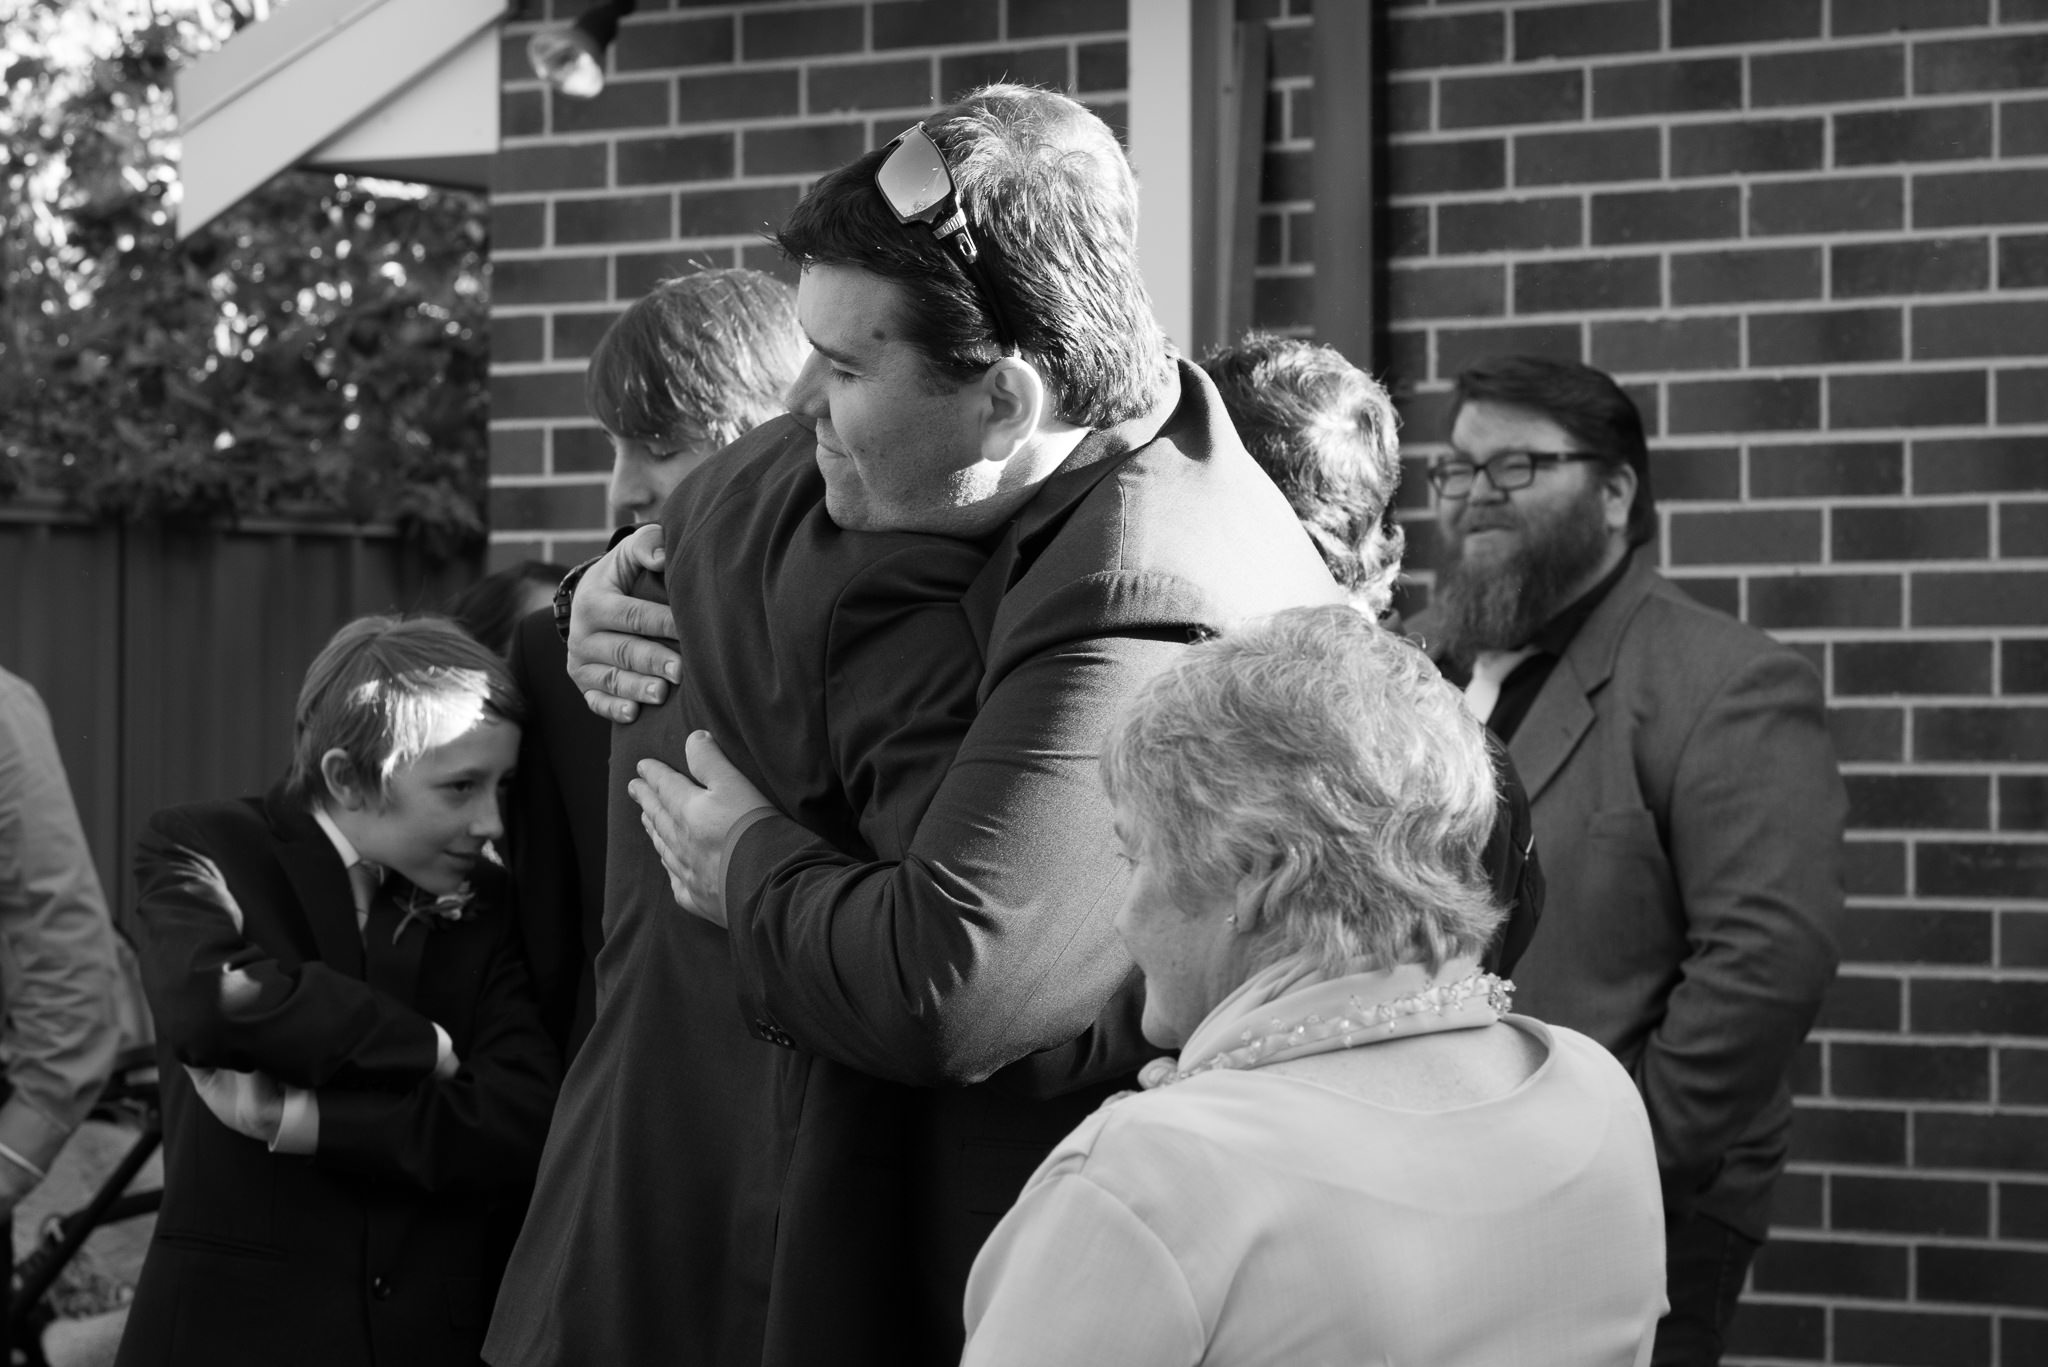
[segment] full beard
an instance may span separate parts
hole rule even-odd
[[[1608,537],[1597,490],[1589,489],[1589,497],[1567,508],[1547,526],[1524,524],[1524,535],[1510,552],[1478,562],[1472,560],[1462,542],[1454,559],[1438,572],[1432,603],[1441,648],[1450,659],[1467,666],[1480,651],[1520,649],[1569,602],[1568,597],[1599,564],[1607,552]]]

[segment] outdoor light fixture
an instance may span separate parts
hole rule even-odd
[[[530,38],[526,51],[534,73],[565,95],[583,99],[594,98],[605,86],[604,56],[617,31],[619,19],[636,11],[638,0],[611,0],[590,7],[568,26],[541,30]]]

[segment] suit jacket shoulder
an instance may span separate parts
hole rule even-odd
[[[1343,601],[1341,594],[1281,493],[1244,450],[1206,374],[1182,361],[1178,401],[1146,440],[1055,476],[1025,513],[969,599],[996,588],[1002,596],[992,613],[989,686],[1014,663],[1065,641],[1115,634],[1182,633],[1198,636],[1285,607]]]
[[[1758,667],[1787,670],[1809,683],[1816,703],[1820,695],[1820,678],[1801,654],[1751,625],[1696,600],[1658,572],[1641,555],[1566,648],[1560,670],[1589,696],[1598,692],[1614,677],[1622,677],[1632,695],[1657,697],[1668,721],[1693,716],[1737,675]]]

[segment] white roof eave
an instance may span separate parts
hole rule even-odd
[[[475,186],[485,184],[498,140],[498,24],[508,0],[293,0],[178,74],[176,88],[183,139],[179,236],[188,236],[279,173],[297,164]]]

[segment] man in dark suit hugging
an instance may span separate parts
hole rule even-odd
[[[1045,1151],[1147,1056],[1131,1015],[1133,971],[1111,925],[1125,880],[1094,756],[1113,710],[1192,638],[1285,605],[1336,600],[1338,591],[1280,495],[1241,447],[1207,379],[1173,354],[1151,313],[1135,263],[1136,184],[1112,131],[1069,98],[998,85],[977,91],[817,182],[777,235],[801,270],[797,315],[814,351],[786,398],[792,416],[742,439],[767,469],[804,475],[818,518],[774,515],[795,484],[736,489],[719,525],[751,531],[715,561],[707,537],[635,533],[582,577],[569,653],[580,687],[658,705],[673,681],[694,729],[641,764],[633,787],[676,859],[658,911],[689,920],[705,1016],[728,1027],[667,1034],[669,1089],[703,1112],[776,1066],[805,1079],[746,1129],[657,1123],[632,1138],[723,1198],[695,1205],[673,1229],[688,1258],[668,1259],[611,1220],[537,1218],[524,1237],[489,1349],[499,1367],[551,1367],[621,1356],[727,1364],[958,1362],[964,1278],[982,1241]],[[869,684],[830,668],[820,682],[766,665],[797,642],[789,611],[830,621],[820,640],[846,646],[842,577],[792,583],[785,531],[797,526],[855,543],[909,533],[942,540],[976,561],[955,604],[960,647],[890,646]],[[909,764],[839,766],[840,802],[868,837],[860,850],[773,782],[768,762],[819,728],[833,741],[871,733]],[[666,608],[620,597],[641,567],[665,570]],[[931,607],[929,574],[898,592],[894,615]],[[858,633],[893,642],[892,604],[879,602]],[[682,631],[683,652],[614,634]],[[579,1158],[567,1146],[541,1197]]]
[[[167,809],[153,816],[137,848],[138,901],[129,919],[159,1035],[165,1122],[166,1193],[118,1360],[127,1363],[457,1364],[475,1362],[499,1273],[536,1167],[559,1077],[558,1052],[539,1024],[502,870],[493,861],[501,792],[517,753],[521,704],[499,659],[446,620],[370,617],[345,625],[311,665],[298,702],[293,766],[268,795]]]

